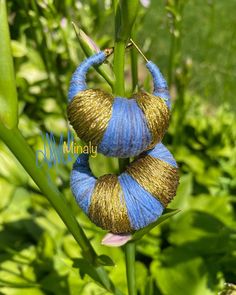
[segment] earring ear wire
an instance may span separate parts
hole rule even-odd
[[[112,48],[106,48],[104,51],[104,52],[106,56],[107,57],[114,53],[114,47],[110,47]],[[125,50],[126,49],[127,50],[134,45],[133,44],[132,42],[129,42],[126,46]]]
[[[112,48],[106,48],[104,51],[104,52],[107,58],[108,57],[112,54],[113,54],[114,50],[114,47],[110,47]]]
[[[138,46],[133,40],[134,39],[130,39],[130,42],[133,43],[131,44],[135,46],[135,47],[144,59],[147,63],[149,61],[141,50]]]
[[[132,47],[134,45],[132,44],[134,43],[130,42],[126,45],[126,49],[128,49]]]

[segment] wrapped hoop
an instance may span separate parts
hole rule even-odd
[[[161,141],[168,126],[169,121],[170,97],[166,82],[157,66],[149,60],[146,64],[147,69],[149,70],[153,78],[154,90],[152,94],[142,91],[135,94],[130,98],[116,97],[102,90],[96,89],[87,89],[86,79],[86,75],[91,66],[102,64],[106,58],[106,53],[102,51],[90,57],[80,64],[73,75],[71,81],[68,96],[69,100],[68,111],[68,117],[71,124],[80,138],[86,142],[91,141],[92,144],[98,146],[98,151],[107,156],[118,157],[123,158],[136,156],[145,150],[152,148],[156,143]]]
[[[144,227],[157,220],[165,208],[175,195],[179,180],[178,169],[175,159],[165,146],[161,142],[152,149],[142,154],[126,168],[126,170],[118,176],[111,174],[105,175],[97,179],[91,172],[88,161],[88,155],[81,154],[74,163],[71,175],[71,187],[74,197],[81,208],[96,225],[113,233],[129,233]]]

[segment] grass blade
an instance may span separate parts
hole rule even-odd
[[[11,50],[10,37],[8,22],[7,16],[6,1],[4,0],[0,0],[0,39],[2,44],[0,47],[0,121],[9,129],[13,128],[17,126],[17,95],[14,70],[13,61]]]

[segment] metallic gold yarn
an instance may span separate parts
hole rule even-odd
[[[79,137],[86,142],[90,141],[94,145],[99,145],[108,126],[109,121],[112,115],[112,107],[114,99],[113,95],[99,89],[88,89],[90,90],[81,91],[75,96],[68,106],[67,113],[68,111],[68,117],[71,124]],[[161,141],[168,126],[170,114],[168,108],[163,100],[151,94],[144,92],[139,92],[133,96],[136,100],[139,106],[145,115],[148,127],[152,135],[152,142],[147,149],[152,148],[157,142]]]
[[[139,92],[133,96],[136,100],[139,106],[145,115],[148,127],[152,135],[152,142],[147,149],[149,149],[153,148],[156,143],[162,140],[167,129],[169,124],[170,115],[169,110],[165,103],[162,99],[155,96],[151,94],[144,92]]]
[[[108,125],[108,123],[112,115],[112,108],[114,97],[110,94],[98,89],[91,89],[82,91],[77,94],[70,103],[67,108],[68,118],[71,124],[79,137],[86,142],[90,141],[94,145],[98,145],[101,141],[103,137],[105,131]]]
[[[159,159],[154,158],[148,155],[138,159],[134,162],[130,164],[127,168],[126,172],[130,175],[147,191],[156,198],[166,207],[176,194],[176,192],[179,181],[178,169]]]
[[[132,231],[128,215],[124,197],[120,184],[116,175],[104,175],[97,180],[93,193],[89,210],[89,216],[92,221],[97,225],[102,228],[110,231],[114,233],[126,233]]]

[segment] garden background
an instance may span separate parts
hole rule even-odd
[[[158,0],[146,1],[142,0],[132,35],[147,57],[158,65],[168,81],[173,99],[171,124],[164,141],[177,160],[181,173],[180,184],[176,198],[168,207],[182,210],[153,229],[138,242],[136,248],[136,271],[138,294],[147,295],[191,295],[236,294],[236,262],[236,120],[235,116],[236,70],[236,1],[204,0]],[[85,56],[71,24],[73,20],[102,49],[114,45],[114,15],[111,1],[96,1],[17,0],[7,1],[8,17],[18,96],[19,129],[33,150],[43,150],[46,132],[53,131],[55,141],[59,142],[61,133],[67,137],[68,125],[66,114],[68,85],[73,71]],[[51,205],[3,142],[0,143],[0,294],[18,295],[65,294],[109,294],[101,285],[93,272],[89,273],[84,254]],[[94,226],[77,206],[69,188],[69,179],[72,163],[49,165],[40,158],[39,163],[47,172],[49,177],[66,199],[97,253],[109,256],[116,266],[104,266],[113,282],[122,292],[127,293],[123,248],[110,248],[100,245],[105,232]],[[126,54],[126,89],[131,92],[131,79],[130,64],[132,59],[138,60],[139,85],[151,91],[151,81],[142,59],[131,48]],[[100,155],[90,162],[96,175],[118,172],[118,159],[108,159]],[[107,82],[92,70],[89,75],[89,86],[109,89]],[[2,78],[5,68],[0,64]],[[4,48],[5,44],[1,38],[0,47]],[[108,71],[113,62],[109,58]]]

